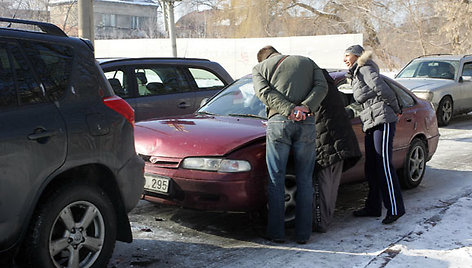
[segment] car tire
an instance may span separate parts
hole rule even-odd
[[[452,118],[453,112],[453,102],[450,96],[444,96],[439,103],[436,113],[437,116],[438,126],[447,126]]]
[[[106,267],[114,249],[116,238],[117,222],[114,208],[108,196],[100,189],[91,185],[74,183],[60,187],[45,199],[35,213],[26,236],[20,253],[21,261],[32,267]]]
[[[287,172],[285,179],[285,191],[284,202],[285,224],[287,227],[291,227],[295,225],[296,208],[296,193],[297,189],[296,182],[296,177],[295,175],[290,173],[291,172]]]
[[[421,182],[424,176],[425,171],[426,167],[427,155],[426,146],[425,142],[420,139],[415,138],[411,143],[407,154],[402,168],[398,172],[400,184],[404,189],[411,189],[417,187]]]

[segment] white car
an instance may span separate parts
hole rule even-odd
[[[433,56],[424,56],[411,60],[394,79],[413,92],[419,97],[427,100],[431,102],[435,108],[439,126],[447,126],[454,115],[466,113],[472,111],[472,56],[460,55],[435,55]]]

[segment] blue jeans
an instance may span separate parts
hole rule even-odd
[[[288,159],[291,151],[294,159],[297,190],[296,197],[295,237],[297,241],[309,239],[312,232],[313,174],[316,159],[315,150],[315,122],[313,116],[307,117],[307,120],[297,122],[290,120],[286,117],[281,115],[275,115],[268,120],[266,135],[266,158],[268,170],[270,176],[267,189],[268,193],[268,216],[267,235],[273,239],[284,239],[285,233],[284,227],[285,217],[284,205],[285,199],[285,178]]]

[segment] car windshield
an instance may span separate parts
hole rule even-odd
[[[266,118],[265,105],[256,97],[251,77],[243,77],[226,88],[213,98],[196,112],[200,113],[218,115],[249,117]]]
[[[429,78],[450,79],[454,79],[456,71],[459,65],[459,62],[454,60],[441,60],[419,59],[415,59],[408,65],[398,74],[396,78]]]

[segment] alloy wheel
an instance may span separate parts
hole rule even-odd
[[[425,152],[422,147],[418,146],[416,146],[412,151],[410,156],[409,163],[409,172],[411,181],[416,183],[419,180],[421,180],[424,172],[426,159],[425,158]]]
[[[63,209],[58,216],[53,224],[49,238],[49,251],[51,259],[56,267],[91,267],[99,256],[105,239],[105,226],[103,217],[98,209],[92,203],[85,201],[79,201],[70,204]]]

